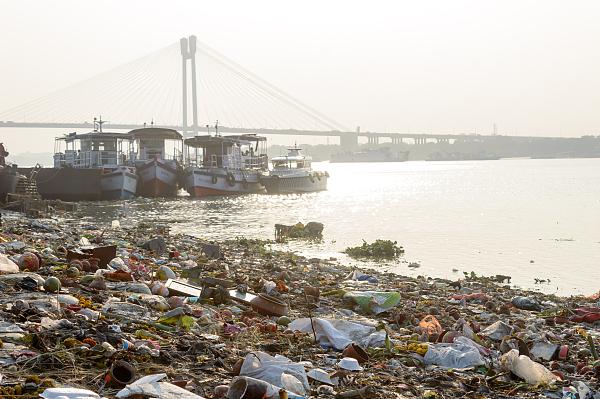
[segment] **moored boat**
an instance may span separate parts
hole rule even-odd
[[[178,175],[182,159],[182,135],[177,130],[154,127],[132,130],[129,134],[135,142],[136,150],[135,158],[132,163],[135,167],[138,177],[138,195],[146,197],[161,197],[176,196],[178,188]],[[172,144],[172,153],[168,148]]]
[[[16,165],[9,165],[6,161],[6,157],[10,154],[6,150],[3,143],[0,143],[0,202],[4,202],[8,194],[15,193],[16,189],[19,179],[19,174]]]
[[[312,161],[311,157],[305,156],[300,153],[301,149],[297,147],[288,148],[288,154],[284,156],[275,157],[271,160],[273,167],[271,171],[261,177],[261,181],[269,194],[292,193],[301,193],[327,190],[327,182],[329,175],[327,172],[312,171]]]
[[[55,139],[54,168],[42,168],[36,172],[36,181],[39,194],[45,199],[60,199],[69,201],[86,200],[103,200],[126,199],[132,198],[136,192],[138,178],[135,171],[135,167],[131,166],[127,156],[134,156],[132,140],[128,134],[105,132],[101,131],[103,121],[94,119],[94,128],[92,132],[83,134],[71,133]]]
[[[185,140],[186,156],[187,165],[184,170],[184,185],[187,192],[193,197],[256,193],[264,193],[265,189],[260,180],[260,174],[268,169],[268,159],[266,153],[266,138],[252,134],[232,136],[213,136],[209,135],[192,137]]]
[[[6,200],[7,195],[15,193],[19,179],[19,174],[16,165],[4,165],[0,167],[0,203]]]

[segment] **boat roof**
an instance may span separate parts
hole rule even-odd
[[[310,157],[306,157],[302,155],[295,155],[293,156],[280,156],[274,157],[270,160],[275,161],[295,161],[306,160],[310,160]]]
[[[229,135],[224,137],[226,137],[234,140],[245,141],[256,141],[254,142],[266,141],[266,137],[262,136],[258,136],[257,134],[242,134],[240,135]]]
[[[132,138],[137,139],[149,138],[160,139],[165,139],[180,140],[183,138],[182,134],[177,131],[173,129],[156,127],[146,127],[132,130],[128,133]]]
[[[128,139],[132,138],[126,133],[108,132],[93,131],[88,133],[79,134],[75,132],[66,134],[61,137],[57,137],[56,140],[74,141],[77,140],[105,140],[110,139],[114,140],[121,139]]]
[[[217,144],[226,144],[231,145],[235,143],[253,142],[266,141],[266,138],[262,136],[258,136],[254,134],[245,134],[243,135],[213,136],[207,135],[190,137],[190,138],[184,140],[185,144],[192,147],[204,147]]]
[[[273,156],[272,161],[296,161],[307,160],[311,160],[313,159],[309,156],[305,156],[301,154],[300,155],[301,148],[295,146],[287,149],[289,152],[287,155],[274,157]]]

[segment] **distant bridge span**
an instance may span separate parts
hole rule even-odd
[[[341,147],[353,147],[357,145],[359,136],[367,138],[369,144],[378,144],[380,138],[389,138],[393,144],[401,144],[405,138],[414,144],[425,144],[430,140],[437,142],[450,142],[450,140],[483,140],[501,137],[531,141],[551,138],[553,137],[529,136],[503,136],[481,135],[471,133],[459,134],[408,133],[351,132],[338,131],[336,130],[326,131],[287,129],[249,128],[219,126],[219,132],[223,133],[244,134],[255,133],[261,135],[283,135],[306,136],[339,137]],[[0,128],[46,128],[69,129],[93,129],[93,124],[88,122],[80,123],[44,123],[0,121]],[[112,124],[106,123],[107,128],[123,130],[131,130],[140,128],[140,124]],[[158,125],[153,126],[173,129],[181,131],[182,126]]]

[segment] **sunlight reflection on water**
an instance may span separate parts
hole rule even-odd
[[[346,247],[379,238],[397,240],[407,250],[403,260],[379,267],[407,275],[424,275],[457,279],[465,271],[486,275],[499,274],[511,275],[516,285],[565,295],[597,292],[600,287],[600,159],[575,159],[571,160],[522,160],[348,164],[316,164],[315,169],[327,169],[331,175],[328,191],[301,195],[255,195],[198,199],[184,197],[168,200],[137,199],[127,203],[124,224],[150,219],[170,222],[173,231],[215,239],[243,236],[259,238],[273,238],[274,223],[292,224],[298,222],[318,221],[325,224],[324,241],[320,243],[293,242],[282,246],[309,256],[325,257],[334,256],[348,263],[362,265],[338,253]],[[89,221],[108,223],[123,210],[123,203],[83,204],[82,211]],[[550,284],[535,285],[534,278],[550,278]],[[413,270],[407,267],[407,262],[420,261],[421,267]]]

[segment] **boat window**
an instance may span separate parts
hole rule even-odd
[[[287,161],[273,161],[273,167],[278,168],[287,168]]]
[[[304,162],[302,161],[298,161],[296,162],[297,166],[298,169],[303,168],[304,168]]]

